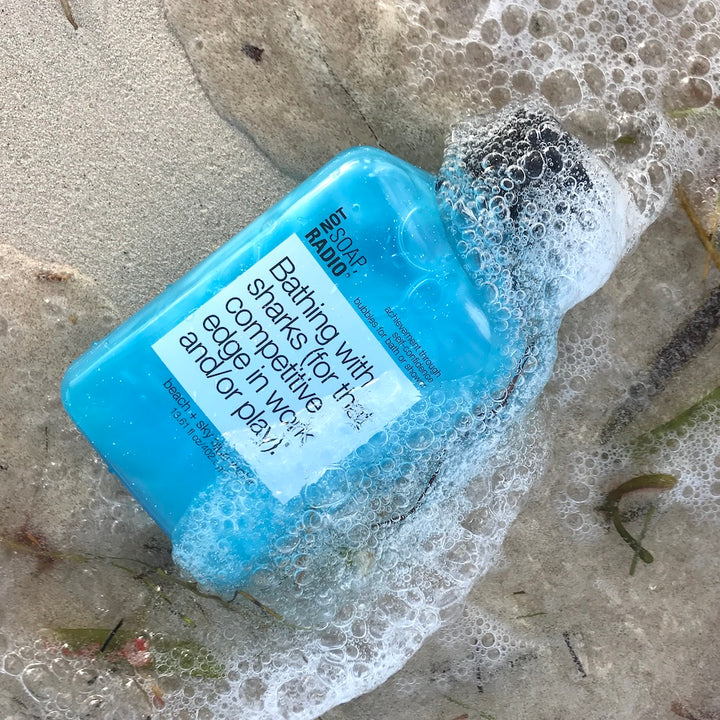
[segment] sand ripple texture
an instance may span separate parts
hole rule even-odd
[[[624,430],[602,441],[608,420],[660,351],[719,282],[693,227],[672,194],[677,182],[684,186],[701,225],[713,228],[719,168],[720,11],[713,0],[574,0],[431,2],[232,2],[71,0],[78,31],[51,2],[28,11],[10,1],[2,57],[3,181],[0,284],[0,714],[11,720],[167,718],[201,720],[269,718],[344,720],[548,720],[571,718],[630,720],[720,717],[717,584],[720,568],[720,412],[716,393],[688,416],[681,413],[720,385],[718,337],[711,337]],[[370,529],[358,525],[341,560],[357,586],[333,589],[332,617],[309,629],[242,595],[231,600],[208,597],[176,573],[167,541],[96,457],[61,410],[59,381],[70,360],[293,186],[278,170],[303,178],[339,150],[356,143],[376,144],[435,172],[449,127],[462,117],[530,100],[544,102],[623,177],[645,221],[660,215],[604,288],[569,313],[561,328],[558,357],[551,381],[530,415],[499,441],[490,462],[469,454],[452,469],[464,490],[428,506],[423,527],[395,552],[373,546]],[[652,565],[633,564],[633,552],[598,508],[607,492],[632,476],[656,472],[677,477],[674,490],[624,500],[623,522],[656,556]],[[298,555],[298,589],[308,567]],[[379,580],[363,595],[362,578]],[[683,421],[654,433],[673,417]]]
[[[341,149],[358,144],[376,144],[433,172],[438,168],[448,127],[466,114],[478,114],[539,97],[549,103],[566,126],[630,175],[642,207],[656,205],[666,195],[672,169],[684,165],[707,178],[716,152],[712,139],[720,79],[716,69],[720,43],[720,12],[713,0],[649,0],[622,2],[543,0],[509,3],[498,0],[471,0],[459,4],[442,0],[387,2],[352,0],[344,3],[278,2],[164,0],[169,22],[181,41],[206,92],[221,115],[251,135],[279,166],[296,177],[306,176]]]

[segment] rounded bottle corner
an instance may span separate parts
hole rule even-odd
[[[375,156],[385,158],[390,157],[395,158],[395,156],[378,147],[369,145],[356,145],[342,151],[335,156],[336,159],[342,159],[353,158],[357,156],[361,158]]]
[[[342,165],[351,162],[369,162],[373,164],[387,164],[405,169],[411,169],[414,171],[425,172],[403,159],[379,147],[368,145],[357,145],[349,148],[339,153],[330,161],[329,165]]]

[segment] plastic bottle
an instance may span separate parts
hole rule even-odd
[[[605,166],[547,115],[523,110],[455,128],[438,178],[380,150],[360,146],[339,155],[80,358],[68,370],[61,393],[69,414],[107,463],[177,547],[179,562],[205,585],[224,592],[243,585],[256,569],[267,566],[290,538],[311,531],[349,503],[375,502],[377,522],[393,523],[416,511],[453,442],[492,431],[503,416],[527,404],[544,384],[553,364],[556,332],[563,312],[602,284],[625,250],[628,199]]]

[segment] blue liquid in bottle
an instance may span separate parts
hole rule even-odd
[[[204,585],[224,593],[244,586],[259,568],[283,566],[277,559],[302,536],[319,533],[354,504],[369,503],[376,527],[405,520],[426,496],[449,447],[480,426],[491,433],[502,416],[528,403],[544,384],[553,364],[556,331],[564,311],[603,283],[624,251],[626,199],[607,169],[553,120],[542,114],[523,111],[456,128],[438,178],[380,150],[362,147],[343,152],[71,365],[63,382],[62,395],[67,411],[112,470],[172,540],[177,562]]]

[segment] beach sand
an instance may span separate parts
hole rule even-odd
[[[77,560],[77,556],[128,554],[169,569],[169,543],[108,473],[65,415],[57,396],[63,371],[74,358],[296,186],[249,138],[219,116],[203,90],[158,1],[78,0],[72,4],[77,30],[66,20],[60,1],[36,4],[7,0],[0,9],[4,32],[0,45],[0,155],[0,533],[8,541],[0,549],[0,712],[5,718],[162,717],[164,702],[185,711],[172,717],[244,718],[242,706],[223,704],[223,693],[243,680],[183,682],[169,672],[158,679],[127,662],[111,673],[99,657],[65,666],[51,659],[49,627],[113,627],[130,606],[138,623],[148,586],[120,569]],[[686,216],[674,200],[603,289],[568,315],[561,330],[557,372],[532,415],[546,435],[548,462],[506,539],[499,562],[474,587],[465,606],[452,609],[443,627],[403,669],[375,691],[323,713],[324,720],[628,719],[720,718],[717,591],[720,566],[720,459],[715,405],[679,453],[669,446],[644,465],[608,461],[596,440],[610,407],[718,280],[714,267],[704,281],[706,254]],[[675,499],[661,503],[645,538],[657,559],[629,574],[633,553],[596,508],[605,493],[632,472],[684,473]],[[631,428],[636,435],[670,419],[719,385],[717,338],[712,338]],[[167,635],[185,626],[159,602],[150,615]]]

